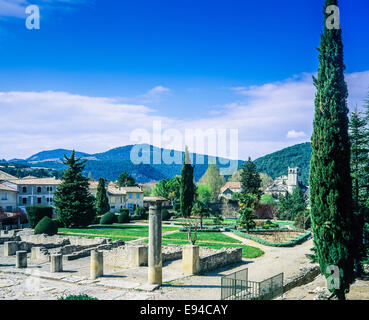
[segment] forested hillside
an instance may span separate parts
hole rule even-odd
[[[309,176],[310,164],[311,155],[312,151],[310,143],[304,143],[289,147],[265,156],[257,159],[255,161],[256,166],[259,172],[266,173],[274,179],[282,175],[287,174],[288,167],[300,167],[300,173],[299,178],[301,182],[307,185]]]

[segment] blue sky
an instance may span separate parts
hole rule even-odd
[[[321,0],[278,1],[266,0],[251,1],[245,0],[137,0],[133,1],[99,0],[0,0],[0,108],[2,115],[0,135],[8,138],[0,140],[0,158],[27,157],[41,149],[72,148],[92,153],[131,143],[130,134],[137,128],[150,130],[153,120],[161,120],[163,128],[183,130],[190,128],[212,128],[239,129],[239,157],[244,159],[250,156],[254,158],[290,145],[311,140],[314,91],[310,77],[318,68],[317,48],[323,23]],[[344,38],[346,71],[350,92],[349,106],[361,105],[369,90],[369,18],[369,2],[364,0],[341,0],[339,4]],[[41,30],[28,30],[25,26],[25,7],[30,4],[40,5]]]

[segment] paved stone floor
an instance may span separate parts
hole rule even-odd
[[[9,257],[3,257],[3,245],[0,245],[0,299],[20,299],[24,300],[33,299],[53,299],[70,294],[88,294],[99,299],[112,300],[116,299],[155,300],[219,300],[221,292],[221,276],[249,267],[249,276],[251,280],[261,280],[281,272],[285,272],[286,277],[299,273],[301,267],[308,263],[306,256],[312,245],[311,241],[293,248],[270,248],[247,241],[249,245],[261,246],[266,254],[256,259],[243,259],[242,263],[201,275],[191,276],[183,276],[181,268],[181,260],[165,263],[163,267],[163,284],[158,290],[152,291],[153,287],[147,285],[147,267],[121,269],[104,266],[104,277],[93,281],[89,279],[90,258],[88,257],[72,261],[63,261],[63,273],[50,273],[50,263],[37,263],[31,260],[28,253],[28,269],[15,269],[15,256]]]

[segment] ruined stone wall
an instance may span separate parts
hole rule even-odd
[[[242,261],[242,248],[224,248],[220,250],[215,250],[200,248],[200,260],[199,273],[202,273],[210,271],[233,264],[238,263]]]

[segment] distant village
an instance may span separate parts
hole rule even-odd
[[[32,205],[48,205],[53,206],[54,194],[62,180],[54,178],[41,178],[30,176],[22,178],[17,178],[0,170],[0,206],[4,212],[10,214],[19,210],[26,212],[26,207]],[[144,196],[145,190],[147,190],[146,194],[151,192],[153,184],[138,184],[134,186],[119,186],[118,181],[114,182],[107,182],[106,191],[111,211],[115,213],[119,212],[121,208],[128,209],[132,215],[136,209],[140,207],[147,207],[148,204],[147,199],[149,198]],[[300,188],[304,194],[308,194],[308,187],[302,184],[298,178],[298,168],[288,168],[287,174],[277,178],[264,190],[264,194],[271,195],[278,203],[278,198],[292,193],[295,188]],[[218,205],[231,200],[235,194],[242,192],[242,182],[227,182],[220,190],[218,198]],[[89,191],[95,197],[97,192],[98,182],[89,180]],[[222,211],[228,211],[221,206]],[[163,205],[170,205],[169,201]],[[226,216],[228,212],[223,212]]]

